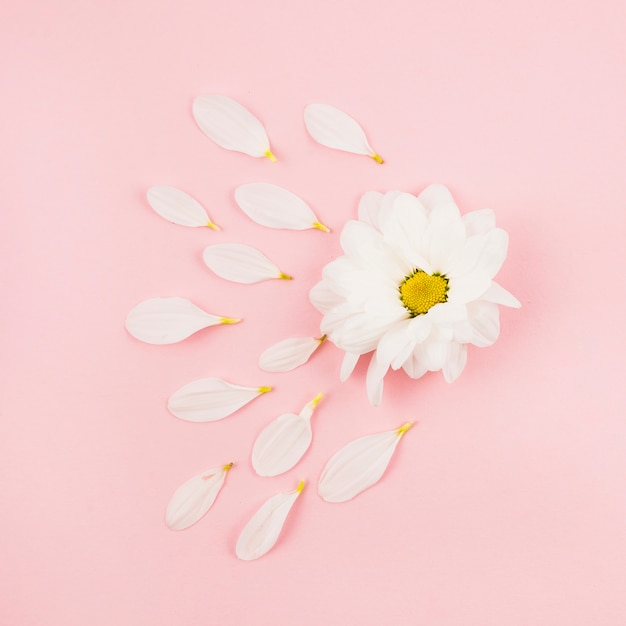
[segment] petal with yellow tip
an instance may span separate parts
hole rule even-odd
[[[172,530],[182,530],[192,525],[202,518],[212,506],[224,483],[226,475],[233,464],[229,463],[225,465],[205,471],[182,484],[174,493],[167,506],[165,517],[166,525]]]
[[[179,225],[191,227],[208,227],[214,230],[219,230],[218,226],[211,221],[206,211],[198,201],[180,189],[169,186],[153,186],[148,189],[146,196],[148,202],[155,212],[166,220]]]
[[[328,228],[321,224],[307,203],[297,195],[279,186],[267,183],[250,183],[239,186],[235,191],[235,199],[238,205],[250,219],[259,224],[270,228],[294,230],[316,229],[328,232]]]
[[[398,443],[406,431],[411,428],[412,423],[408,422],[394,430],[370,435],[352,441],[338,451],[327,463],[322,473],[318,487],[318,493],[325,500],[329,502],[343,502],[353,498],[379,481],[383,475],[393,455]]]
[[[223,148],[244,153],[254,157],[266,157],[273,161],[277,160],[271,151],[268,137],[264,127],[260,121],[242,105],[231,98],[221,95],[213,95],[209,96],[199,96],[194,100],[192,109],[194,118],[199,127],[210,139]]]
[[[312,354],[316,351],[327,337],[323,336],[319,338],[307,337],[288,338],[273,345],[264,351],[259,358],[258,364],[261,369],[268,372],[285,372],[290,371],[302,365],[308,361]]]
[[[367,155],[379,163],[383,163],[382,158],[370,147],[365,134],[359,123],[346,113],[332,106],[325,104],[310,104],[304,110],[304,120],[308,133],[319,143],[328,147],[353,153]]]
[[[277,494],[268,499],[253,516],[241,532],[236,545],[236,556],[242,560],[253,560],[261,557],[271,550],[277,541],[290,511],[305,486],[302,480],[297,488],[291,492]]]
[[[138,304],[129,313],[125,322],[126,329],[135,338],[146,343],[163,345],[175,343],[183,340],[200,330],[215,325],[235,323],[241,321],[236,318],[228,318],[207,313],[186,299],[179,297],[166,297],[149,299]]]
[[[224,279],[239,283],[250,284],[272,279],[291,279],[291,277],[283,273],[274,263],[258,250],[250,246],[234,243],[226,243],[209,246],[204,250],[203,259],[206,265],[217,275]]]
[[[168,409],[173,415],[181,419],[194,422],[207,422],[220,420],[232,414],[259,396],[271,390],[271,387],[249,387],[232,384],[218,378],[204,378],[192,382],[182,387],[169,398]]]

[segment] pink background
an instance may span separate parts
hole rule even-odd
[[[623,1],[402,1],[90,1],[5,2],[1,19],[0,194],[2,205],[2,430],[0,440],[0,623],[12,626],[194,626],[220,624],[274,626],[617,626],[626,623],[626,422],[624,412],[624,242],[626,235],[624,8]],[[326,344],[308,366],[287,374],[263,374],[255,363],[262,349],[289,335],[318,335],[319,317],[306,298],[324,263],[338,255],[341,224],[355,216],[357,199],[367,189],[418,191],[435,180],[449,185],[463,212],[489,206],[510,235],[509,257],[498,279],[524,303],[521,311],[502,310],[502,335],[495,347],[473,350],[460,381],[448,386],[438,373],[413,383],[400,374],[389,377],[382,406],[372,409],[365,398],[363,366],[345,385],[338,382],[340,351]],[[348,504],[332,505],[319,500],[314,487],[326,459],[351,438],[396,427],[408,418],[416,420],[381,483]],[[210,329],[174,346],[149,346],[132,339],[123,328],[124,316],[140,299],[184,295],[211,312],[245,318],[241,325]],[[213,93],[229,94],[250,108],[266,124],[279,164],[221,150],[200,133],[190,114],[194,96]],[[327,394],[314,417],[314,444],[299,467],[275,479],[258,478],[249,463],[250,446],[263,426],[282,412],[297,411],[320,390]],[[188,381],[215,375],[240,384],[275,385],[275,390],[222,422],[192,425],[169,415],[165,398]],[[253,180],[279,183],[304,197],[334,233],[271,231],[250,222],[233,203],[234,187]],[[310,480],[275,550],[257,562],[238,562],[233,548],[240,529],[267,496],[294,488],[301,477]],[[201,263],[205,244],[231,241],[255,244],[297,279],[250,286],[230,284],[212,275]],[[301,110],[310,102],[332,103],[357,117],[386,164],[320,147],[305,134]],[[171,533],[162,522],[165,505],[176,486],[201,470],[231,461],[236,463],[214,507],[200,523],[185,532]],[[173,184],[197,197],[224,231],[183,229],[153,214],[143,198],[148,186]]]

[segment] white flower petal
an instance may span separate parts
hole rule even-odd
[[[312,355],[326,338],[326,335],[320,338],[302,337],[285,339],[275,344],[264,351],[259,358],[258,364],[261,369],[268,372],[285,372],[290,371],[306,363]]]
[[[166,512],[165,520],[168,527],[173,530],[181,530],[190,526],[199,520],[210,509],[223,485],[227,473],[233,464],[229,464],[203,472],[187,481],[176,490],[169,502]]]
[[[309,298],[314,307],[322,313],[325,314],[330,312],[334,308],[343,302],[343,301],[337,294],[332,291],[324,281],[320,281],[309,291]]]
[[[408,422],[397,429],[366,436],[351,442],[338,451],[328,462],[322,473],[318,487],[318,493],[325,500],[329,502],[343,502],[351,499],[377,482],[382,477],[403,434],[411,427],[412,423]]]
[[[232,243],[211,245],[204,249],[203,259],[206,265],[217,275],[227,280],[245,284],[250,284],[272,279],[283,279],[290,280],[291,277],[281,272],[279,268],[262,253],[258,250],[247,245]]]
[[[275,544],[278,539],[287,517],[293,505],[304,488],[304,482],[300,482],[296,490],[286,493],[281,493],[272,497],[264,503],[247,524],[242,531],[236,544],[236,554],[239,559],[246,560],[254,560],[266,554]]]
[[[382,158],[370,147],[364,132],[358,122],[341,110],[326,104],[310,104],[305,108],[304,115],[305,126],[310,135],[319,143],[328,147],[345,151],[369,156],[379,163],[383,162]]]
[[[521,303],[513,295],[493,280],[488,290],[480,296],[480,300],[485,300],[493,303],[515,308],[521,308]]]
[[[199,202],[189,195],[181,190],[174,187],[166,186],[154,186],[149,188],[146,195],[147,200],[150,205],[158,215],[171,222],[179,225],[191,227],[208,227],[215,230],[219,230],[219,227],[211,221],[206,211]]]
[[[493,303],[484,301],[477,301],[467,304],[469,320],[474,330],[474,335],[470,343],[479,347],[486,347],[492,345],[498,338],[500,329],[499,318],[499,310],[497,305]]]
[[[473,211],[463,215],[462,220],[465,226],[468,238],[472,236],[485,234],[496,227],[496,220],[494,212],[490,209],[483,209],[481,210]]]
[[[144,301],[135,306],[129,313],[126,319],[125,325],[129,333],[134,337],[144,342],[152,344],[172,344],[183,340],[201,329],[214,325],[238,323],[239,319],[214,315],[207,313],[186,299],[178,297],[168,297],[166,298],[155,298]]]
[[[450,383],[455,381],[461,374],[466,364],[467,358],[467,344],[463,344],[453,341],[448,344],[448,354],[442,369],[443,375],[445,380]]]
[[[279,186],[267,183],[251,183],[239,186],[235,191],[235,199],[237,203],[250,219],[259,224],[270,228],[295,230],[316,229],[326,232],[330,232],[328,228],[319,221],[307,203],[295,194]]]
[[[218,145],[226,149],[237,151],[256,157],[268,157],[272,162],[276,160],[271,151],[268,137],[262,123],[244,107],[233,99],[220,95],[200,96],[195,99],[193,105],[193,115],[198,125],[205,134]]]
[[[341,382],[345,382],[349,378],[357,364],[360,357],[360,354],[357,353],[345,352],[341,367],[340,374],[340,378]]]
[[[428,186],[418,195],[418,199],[422,205],[430,213],[437,208],[452,205],[456,206],[451,193],[444,185],[436,183]]]
[[[368,368],[366,379],[366,387],[369,401],[374,406],[379,406],[382,400],[383,386],[384,377],[389,368],[389,364],[380,361],[377,357],[377,353],[375,351],[372,355]]]
[[[312,431],[310,421],[313,411],[323,396],[321,392],[303,408],[299,415],[291,414],[282,415],[268,425],[259,435],[254,444],[252,452],[252,465],[259,476],[275,476],[287,471],[296,465],[310,446],[312,439]]]
[[[218,378],[206,378],[194,381],[182,387],[171,396],[168,402],[168,409],[175,416],[181,419],[194,422],[207,422],[219,420],[230,415],[253,400],[260,395],[273,389],[267,386],[259,387],[249,387],[232,384]]]
[[[363,194],[359,202],[358,209],[358,219],[371,225],[375,228],[380,231],[380,224],[379,220],[381,203],[384,196],[382,193],[374,191],[370,191]]]

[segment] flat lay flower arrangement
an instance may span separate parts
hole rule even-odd
[[[346,381],[361,357],[370,358],[364,385],[370,402],[377,407],[382,401],[384,378],[388,371],[402,369],[413,380],[440,369],[447,382],[455,381],[465,368],[469,345],[486,348],[495,342],[499,334],[499,306],[520,307],[516,298],[493,280],[507,256],[508,234],[496,226],[494,213],[486,208],[461,215],[448,189],[435,183],[416,196],[401,191],[366,191],[358,204],[358,219],[345,223],[339,238],[344,254],[324,266],[320,280],[309,292],[310,303],[322,314],[319,337],[288,337],[259,354],[258,367],[267,372],[286,372],[305,364],[325,340],[345,352],[339,376]],[[401,439],[413,424],[408,421],[393,430],[365,435],[348,443],[328,459],[316,487],[320,497],[329,502],[346,502],[380,481]],[[184,297],[158,297],[140,303],[129,312],[125,325],[131,336],[150,344],[172,344],[210,326],[234,324],[242,320],[203,310]],[[192,112],[200,129],[220,147],[275,161],[264,125],[241,104],[225,96],[203,96],[195,99]],[[287,413],[270,422],[259,434],[250,452],[252,466],[259,476],[274,477],[294,468],[312,443],[311,418],[323,395],[319,393],[297,413]],[[267,392],[272,387],[247,387],[214,377],[191,381],[168,399],[168,409],[175,417],[193,422],[208,422],[223,419]],[[267,228],[329,231],[304,200],[287,189],[268,183],[241,184],[234,193],[236,205],[253,221]],[[207,246],[202,256],[207,268],[225,280],[246,284],[272,280],[292,280],[262,250],[242,244],[220,243]],[[166,508],[165,522],[171,530],[182,530],[199,521],[213,506],[233,464],[230,459],[187,480],[173,494]],[[301,480],[292,491],[272,495],[242,528],[234,551],[241,560],[258,559],[274,546],[292,508],[306,484]],[[382,165],[383,159],[370,146],[360,125],[346,113],[324,103],[306,106],[303,119],[310,137],[324,146],[366,156]],[[149,188],[146,200],[158,215],[180,226],[219,229],[196,198],[175,187],[157,186]]]

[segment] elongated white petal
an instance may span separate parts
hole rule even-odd
[[[340,378],[341,382],[345,382],[349,378],[357,364],[360,357],[360,354],[345,352],[341,367],[340,374]]]
[[[234,464],[229,464],[206,471],[188,480],[177,489],[170,500],[167,507],[165,519],[167,526],[173,530],[182,530],[197,522],[210,509],[223,485],[227,473]]]
[[[290,371],[307,362],[312,355],[326,338],[325,335],[320,338],[302,337],[285,339],[275,344],[264,351],[259,358],[258,364],[261,369],[268,372],[285,372]]]
[[[189,195],[181,190],[174,187],[166,186],[153,186],[148,189],[147,194],[147,200],[150,205],[158,215],[171,222],[179,225],[191,227],[208,227],[214,230],[219,230],[219,227],[211,221],[206,211],[199,202]]]
[[[206,265],[217,275],[227,280],[245,284],[250,284],[272,279],[283,279],[290,280],[291,277],[281,272],[279,268],[262,253],[258,250],[247,245],[231,243],[208,246],[204,251],[203,258]]]
[[[244,107],[236,101],[228,97],[220,95],[212,95],[210,96],[200,96],[195,99],[193,105],[193,115],[198,125],[205,134],[218,145],[226,149],[237,151],[256,157],[267,157],[274,162],[276,159],[271,151],[268,137],[262,123]]]
[[[389,463],[399,441],[406,431],[412,427],[412,423],[408,422],[394,430],[370,435],[358,439],[351,442],[338,451],[328,462],[322,473],[318,488],[319,495],[328,502],[343,502],[351,499],[377,482],[383,475]]]
[[[296,465],[310,446],[312,439],[312,432],[310,420],[315,408],[322,398],[321,392],[303,408],[299,415],[291,414],[282,415],[268,425],[259,435],[254,444],[252,454],[252,465],[259,476],[275,476],[287,471]]]
[[[219,420],[230,415],[262,394],[273,389],[267,386],[259,387],[249,387],[232,384],[218,378],[205,378],[190,383],[182,387],[171,396],[168,402],[168,409],[174,416],[188,421],[199,422],[207,422]]]
[[[332,106],[325,104],[310,104],[305,108],[304,115],[305,125],[310,135],[319,143],[328,147],[345,151],[369,156],[379,163],[383,163],[382,159],[370,146],[363,130],[356,120],[344,112]]]
[[[183,340],[201,329],[214,325],[238,323],[240,319],[218,316],[207,313],[186,299],[178,297],[168,297],[150,299],[142,302],[135,306],[129,313],[126,319],[125,325],[129,333],[134,337],[144,342],[152,344],[172,344]]]
[[[287,517],[293,505],[304,488],[304,483],[302,480],[297,488],[291,492],[277,494],[266,501],[254,515],[241,532],[236,547],[236,554],[239,559],[246,560],[254,560],[266,554],[275,544],[278,539]]]
[[[377,354],[375,351],[371,357],[366,376],[366,386],[368,398],[373,406],[379,406],[382,400],[383,387],[384,383],[384,377],[389,368],[389,363],[384,362],[377,358]]]
[[[267,183],[252,183],[239,186],[235,192],[235,199],[240,208],[256,223],[270,228],[295,230],[316,229],[326,232],[330,232],[328,228],[320,222],[306,202],[295,194],[279,186]]]
[[[519,300],[504,288],[494,281],[492,281],[488,290],[480,296],[480,299],[510,307],[517,308],[521,307]]]

